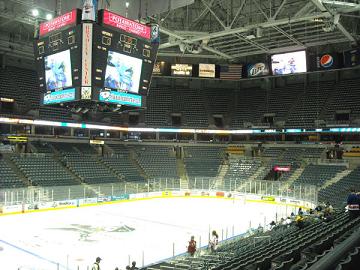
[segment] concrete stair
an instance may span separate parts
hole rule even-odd
[[[343,171],[342,171],[338,173],[332,178],[325,182],[320,188],[320,190],[324,189],[329,186],[336,183],[337,182],[352,172],[353,171],[348,169]]]
[[[222,190],[224,186],[224,178],[227,173],[229,169],[229,164],[221,164],[219,168],[219,172],[215,183],[214,184],[214,188],[218,190]]]
[[[179,177],[180,177],[180,189],[184,190],[189,189],[189,183],[187,174],[185,166],[183,159],[178,158],[176,161],[177,172]]]
[[[258,179],[260,175],[264,175],[264,174],[267,169],[268,168],[264,166],[260,166],[254,173],[254,174],[251,175],[248,180],[250,181],[259,180],[264,180],[262,179]]]
[[[303,167],[296,169],[295,171],[288,179],[284,184],[287,186],[291,186],[300,176],[303,172],[305,168],[301,168]]]
[[[140,176],[144,177],[145,179],[149,179],[149,177],[146,173],[144,169],[140,166],[136,158],[136,154],[134,150],[129,148],[129,156],[130,160],[133,164],[138,170],[140,172]]]
[[[80,185],[83,181],[83,179],[73,172],[70,168],[66,166],[66,164],[63,160],[62,161],[60,156],[59,156],[54,155],[54,160],[63,167],[64,171],[65,170],[72,175],[75,180],[79,182]]]
[[[262,180],[263,177],[268,169],[266,166],[261,166],[247,179],[249,180],[244,181],[239,183],[235,189],[235,190],[240,191],[246,186],[248,182],[250,182],[258,180]],[[258,179],[260,175],[262,175],[261,179]]]

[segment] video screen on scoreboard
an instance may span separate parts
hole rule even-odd
[[[104,87],[136,93],[140,92],[139,91],[139,86],[142,67],[142,60],[137,58],[118,53],[117,52],[109,51],[108,56],[105,74]]]
[[[72,71],[71,66],[70,49],[57,53],[51,55],[45,56],[44,60],[45,70],[45,75],[46,87],[47,91],[50,91],[62,88],[67,88],[72,86]]]
[[[306,72],[307,71],[306,52],[304,51],[296,51],[298,52],[293,52],[280,54],[276,54],[271,56],[271,63],[272,71],[273,75],[294,74],[297,73]]]

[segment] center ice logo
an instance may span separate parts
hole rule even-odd
[[[78,232],[79,234],[79,241],[93,242],[98,240],[97,234],[101,234],[103,238],[105,232],[106,233],[122,233],[131,232],[135,230],[136,229],[125,224],[121,224],[117,226],[95,226],[84,224],[71,224],[71,225],[67,227],[53,228],[49,228],[47,229],[53,230],[57,230],[73,232]],[[109,235],[109,237],[114,237],[113,235]]]

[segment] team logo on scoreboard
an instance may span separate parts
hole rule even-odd
[[[108,101],[110,97],[111,91],[108,91],[104,90],[106,91],[101,91],[100,94],[100,99],[104,101]]]
[[[91,87],[82,87],[81,90],[81,99],[90,100],[91,98]]]
[[[319,61],[321,67],[325,68],[329,68],[330,67],[333,65],[334,61],[333,57],[330,54],[326,54],[322,56]]]

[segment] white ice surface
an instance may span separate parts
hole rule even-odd
[[[55,270],[59,269],[80,270],[90,269],[93,262],[98,255],[102,258],[101,265],[103,270],[113,270],[117,266],[123,270],[130,260],[136,260],[139,266],[146,265],[172,256],[174,251],[176,255],[185,252],[187,243],[191,235],[195,236],[197,242],[203,246],[208,243],[209,231],[217,230],[220,239],[240,234],[249,229],[250,221],[254,228],[260,224],[269,223],[274,220],[277,212],[279,218],[285,215],[285,207],[270,204],[254,203],[246,203],[232,200],[195,198],[168,198],[164,199],[156,199],[62,210],[13,215],[0,217],[0,261],[2,270],[34,269],[39,270]],[[125,232],[111,232],[117,228],[125,229]]]

